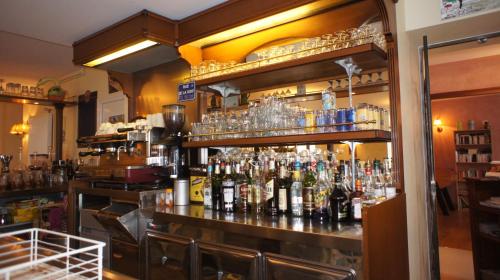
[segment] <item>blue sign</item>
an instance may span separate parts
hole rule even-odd
[[[178,89],[178,101],[181,102],[188,101],[192,101],[196,99],[196,86],[194,81],[192,82],[181,84],[179,84]]]

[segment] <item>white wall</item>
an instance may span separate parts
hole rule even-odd
[[[396,5],[397,11],[399,72],[400,76],[401,103],[405,189],[407,196],[407,216],[410,277],[415,280],[430,279],[427,217],[425,201],[426,193],[424,181],[424,155],[423,136],[420,100],[419,93],[418,46],[422,45],[422,35],[428,35],[430,42],[435,42],[460,38],[499,30],[500,24],[500,11],[458,18],[441,22],[439,0],[400,0]]]
[[[441,0],[406,0],[404,6],[404,10],[405,16],[404,23],[406,31],[412,31],[427,28],[438,25],[447,23],[451,23],[455,21],[460,21],[465,20],[472,17],[481,16],[492,13],[498,12],[500,9],[485,11],[474,13],[470,15],[449,19],[442,21],[441,18]]]

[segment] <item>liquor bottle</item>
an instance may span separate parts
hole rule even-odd
[[[236,164],[235,179],[236,188],[238,195],[238,197],[236,197],[236,203],[237,209],[243,213],[247,213],[249,209],[248,204],[248,181],[246,176],[244,175],[242,169],[241,171],[241,166],[244,166],[244,161],[243,164]]]
[[[302,194],[303,200],[303,213],[304,217],[309,218],[311,218],[313,214],[314,208],[314,188],[316,184],[316,177],[313,171],[312,170],[311,163],[309,162],[307,163],[306,164],[306,169],[303,182],[303,190]]]
[[[212,209],[218,211],[222,210],[221,191],[221,186],[222,180],[221,182],[222,177],[221,176],[220,167],[221,163],[218,161],[216,161],[214,169],[214,176],[212,176],[212,193],[211,191],[212,197]]]
[[[342,189],[342,183],[340,174],[336,172],[335,176],[335,180],[334,187],[330,196],[329,201],[330,199],[331,216],[332,222],[346,222],[349,218],[349,211],[350,209],[349,200],[347,196]]]
[[[361,221],[362,217],[362,200],[363,196],[362,185],[361,179],[358,178],[355,183],[355,191],[351,194],[350,198],[351,208],[351,219],[354,221]]]
[[[222,210],[225,212],[234,212],[235,210],[235,180],[234,182],[233,177],[231,174],[231,167],[232,166],[228,165],[225,168],[225,176],[223,177],[222,184],[222,191],[221,189],[222,195]]]
[[[264,175],[265,181],[265,209],[267,215],[274,216],[278,215],[279,196],[278,191],[278,183],[277,185],[278,177],[276,171],[274,159],[270,159],[268,164],[266,160],[264,169],[265,171],[265,177]]]
[[[328,210],[329,192],[330,186],[327,179],[326,175],[325,164],[323,161],[319,161],[317,165],[317,181],[314,190],[314,209],[313,218],[319,220],[324,221],[328,219]]]
[[[279,170],[278,191],[278,214],[289,214],[291,206],[290,189],[291,183],[288,174],[286,162],[284,160],[280,162]]]
[[[386,196],[386,192],[385,191],[383,174],[382,174],[380,165],[380,161],[376,160],[374,160],[373,165],[373,176],[374,180],[373,184],[375,200],[380,201],[385,200]]]
[[[384,158],[384,186],[386,193],[387,198],[391,198],[395,196],[396,194],[396,188],[393,181],[391,166],[391,162],[390,159],[386,158],[385,160]]]
[[[254,181],[253,174],[252,166],[247,162],[245,165],[245,172],[247,184],[246,204],[246,208],[247,208],[246,212],[249,213],[251,212],[253,204]]]
[[[291,211],[293,216],[296,217],[301,217],[303,214],[303,203],[302,192],[301,169],[301,165],[300,160],[296,159],[294,166],[294,169],[292,177],[293,178],[293,182],[291,186]]]
[[[212,202],[213,204],[212,195],[212,164],[210,161],[207,166],[207,177],[204,184],[203,188],[204,200],[204,208],[207,209],[212,209]]]
[[[252,194],[253,194],[252,201],[253,201],[252,210],[257,214],[261,214],[263,210],[263,192],[264,180],[261,174],[259,165],[256,165],[254,168]]]

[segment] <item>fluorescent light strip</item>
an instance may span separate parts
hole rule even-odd
[[[92,67],[105,63],[110,61],[141,50],[152,46],[158,44],[157,42],[149,40],[145,40],[136,44],[101,57],[84,64],[85,66]]]

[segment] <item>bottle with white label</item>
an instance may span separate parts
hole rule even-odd
[[[300,160],[297,160],[294,165],[294,169],[292,177],[293,177],[293,181],[291,187],[290,186],[291,208],[291,212],[294,217],[299,217],[303,216],[303,203],[302,192],[301,169],[301,165]]]
[[[363,198],[362,184],[360,179],[357,179],[355,183],[355,191],[351,193],[350,199],[351,201],[351,219],[354,221],[360,222],[362,219],[362,196]]]
[[[204,204],[204,208],[207,209],[212,209],[212,202],[213,204],[212,197],[212,165],[210,161],[207,167],[207,177],[204,184],[203,188]]]
[[[282,215],[290,213],[291,209],[291,205],[290,190],[291,182],[288,173],[286,162],[284,160],[280,162],[279,169],[278,192],[278,213]]]
[[[231,167],[232,166],[228,165],[225,168],[225,176],[223,177],[222,184],[221,192],[222,198],[222,210],[225,212],[234,212],[235,210],[235,180],[234,182],[233,177],[231,174]]]
[[[265,204],[266,214],[272,216],[277,216],[278,214],[279,197],[278,190],[278,183],[277,185],[278,177],[276,171],[274,158],[268,161],[264,163],[265,181],[265,199],[266,203]]]

